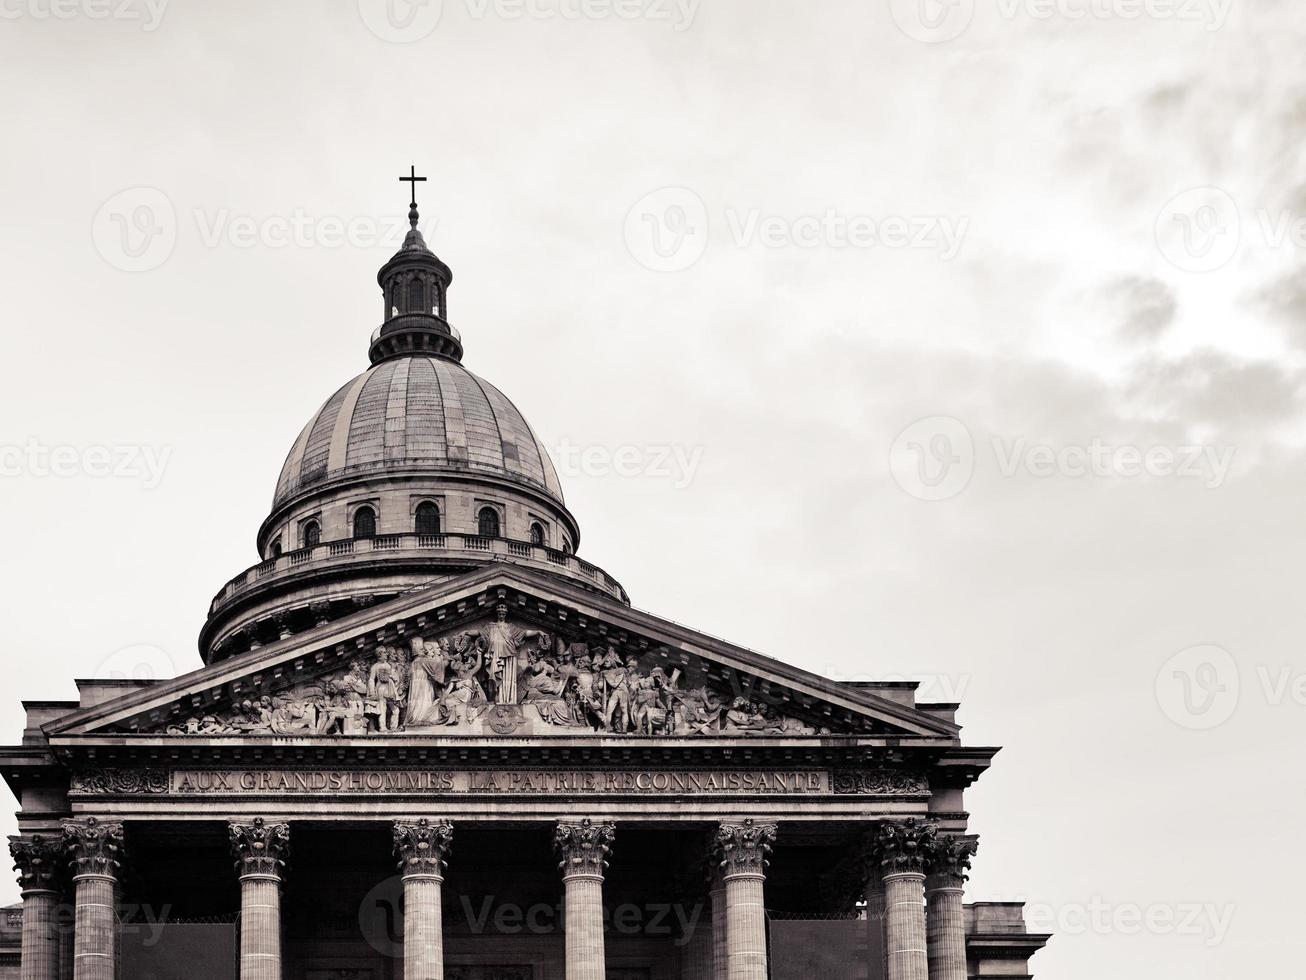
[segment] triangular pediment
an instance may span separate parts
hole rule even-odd
[[[505,563],[393,599],[316,629],[103,704],[74,712],[45,727],[47,736],[189,738],[440,738],[444,737],[615,738],[760,738],[919,737],[955,741],[959,727],[930,713],[824,678],[570,585],[554,577]]]

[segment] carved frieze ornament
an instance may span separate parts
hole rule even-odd
[[[876,849],[883,874],[908,873],[924,873],[930,855],[937,835],[937,826],[932,823],[918,821],[913,817],[901,822],[888,821],[881,824],[876,839]]]
[[[250,696],[235,703],[164,721],[156,727],[172,736],[337,736],[351,738],[401,733],[517,736],[557,734],[663,738],[716,737],[778,738],[823,736],[831,733],[781,711],[782,704],[759,694],[746,697],[698,682],[678,668],[669,668],[613,644],[591,646],[510,619],[507,604],[497,605],[494,619],[439,633],[404,634],[403,642],[383,642],[324,674]],[[841,776],[835,791],[842,793],[926,793],[920,776],[853,771]]]
[[[836,769],[832,775],[832,787],[835,794],[864,795],[928,795],[930,791],[928,779],[923,772],[896,770],[862,770]]]
[[[229,828],[231,846],[237,869],[242,877],[256,875],[280,876],[289,855],[290,829],[287,823],[267,824],[264,818],[258,817],[248,824],[232,823]]]
[[[560,861],[559,867],[565,877],[580,875],[591,875],[601,877],[607,865],[607,856],[615,837],[615,827],[612,823],[604,822],[595,823],[588,817],[577,823],[560,821],[555,830],[554,845]]]
[[[718,829],[716,837],[716,849],[723,877],[745,874],[763,874],[769,861],[769,855],[777,838],[778,826],[772,823],[759,824],[750,819],[738,824],[722,824]]]
[[[66,851],[74,876],[94,875],[116,877],[121,865],[124,832],[122,823],[102,822],[91,816],[84,821],[70,821],[64,824],[64,839]]]
[[[973,837],[954,835],[938,836],[930,850],[926,868],[931,874],[936,875],[956,887],[961,887],[968,878],[966,873],[971,867],[971,859],[978,851],[978,840]]]
[[[169,775],[166,770],[152,769],[94,769],[74,771],[70,781],[70,793],[81,795],[129,795],[166,794],[169,789]]]
[[[399,870],[405,875],[423,875],[442,876],[451,849],[453,836],[453,825],[447,821],[433,821],[423,818],[413,822],[397,822],[394,826],[394,850],[399,862]]]
[[[65,848],[62,840],[36,835],[29,837],[11,837],[9,841],[10,851],[21,888],[24,892],[33,891],[57,891],[60,887],[65,866]]]

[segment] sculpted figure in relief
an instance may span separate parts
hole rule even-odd
[[[400,716],[406,693],[404,679],[402,659],[398,651],[381,645],[377,652],[377,659],[369,672],[367,713],[376,719],[377,730],[381,733],[400,730]]]
[[[450,646],[447,640],[427,641],[420,637],[414,637],[411,642],[412,655],[406,726],[418,727],[442,724],[446,719],[445,697],[450,674],[451,655]]]
[[[484,657],[478,645],[473,644],[453,657],[448,668],[454,677],[444,696],[445,725],[456,725],[475,720],[484,709],[488,702],[485,692],[476,676],[482,672],[484,665]]]
[[[500,602],[495,609],[495,620],[482,629],[464,632],[464,636],[477,639],[483,643],[488,663],[489,677],[494,690],[494,700],[496,704],[515,705],[519,703],[518,682],[521,666],[519,649],[525,641],[547,635],[539,631],[521,629],[507,622],[508,606]]]

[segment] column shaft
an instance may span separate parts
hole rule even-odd
[[[967,970],[963,905],[963,889],[958,885],[944,885],[935,887],[933,881],[927,892],[927,927],[929,980],[967,980]]]
[[[281,980],[281,884],[279,876],[271,874],[248,874],[241,877],[240,950],[240,980]]]
[[[712,922],[712,980],[727,980],[727,956],[728,952],[726,902],[726,890],[724,882],[717,875],[713,880],[710,895]]]
[[[762,874],[745,873],[726,876],[727,961],[726,980],[767,980],[767,956],[764,896],[764,878]]]
[[[23,892],[23,918],[21,938],[21,980],[58,980],[60,940],[55,919],[59,897],[58,893],[52,890],[32,890]]]
[[[73,923],[66,920],[66,906],[63,907],[64,915],[61,915],[58,925],[59,949],[59,969],[58,974],[59,980],[74,980],[75,950],[75,931]]]
[[[405,959],[404,980],[443,980],[442,891],[442,877],[432,874],[416,874],[404,876],[404,955]]]
[[[888,980],[930,980],[928,970],[924,897],[924,874],[919,872],[893,872],[885,875],[886,931],[888,970]]]
[[[698,913],[688,931],[682,931],[680,938],[680,980],[714,980],[713,967],[713,931],[710,908],[702,902],[697,909]]]
[[[602,876],[586,874],[565,875],[564,882],[566,980],[605,980],[606,968],[602,886]]]
[[[118,884],[113,876],[99,874],[82,874],[74,877],[75,897],[74,980],[114,980],[117,974],[118,940],[116,897]]]

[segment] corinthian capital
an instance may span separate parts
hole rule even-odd
[[[30,837],[10,837],[9,846],[22,891],[49,891],[58,890],[62,881],[65,864],[65,848],[62,840],[35,835]]]
[[[451,848],[453,835],[453,825],[446,821],[434,822],[423,817],[415,822],[396,822],[393,833],[395,854],[399,861],[399,870],[405,875],[427,875],[442,876]]]
[[[241,876],[263,875],[279,877],[289,856],[290,836],[290,826],[284,823],[268,824],[260,817],[249,824],[230,823],[229,828],[231,847],[238,871]]]
[[[757,824],[751,818],[739,824],[720,824],[715,839],[716,851],[723,877],[744,874],[763,874],[769,861],[769,856],[777,836],[778,828],[776,824]]]
[[[973,837],[954,835],[944,835],[936,838],[930,851],[927,863],[929,873],[938,877],[948,886],[960,887],[968,878],[966,872],[971,868],[971,859],[978,851],[978,840]]]
[[[64,844],[75,876],[92,875],[116,877],[121,866],[123,842],[123,825],[119,823],[104,823],[93,817],[80,821],[70,821],[64,824]]]
[[[595,823],[587,818],[578,823],[559,822],[555,830],[554,846],[560,860],[559,866],[564,878],[579,875],[601,876],[607,866],[607,856],[615,837],[614,824],[605,822]]]
[[[923,873],[937,834],[937,828],[934,824],[918,822],[914,817],[901,822],[883,822],[876,838],[876,849],[882,870],[885,874],[898,873]]]

